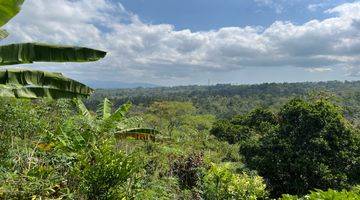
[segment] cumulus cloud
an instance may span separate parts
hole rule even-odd
[[[285,21],[277,21],[268,27],[225,27],[217,30],[197,32],[189,30],[176,30],[171,24],[146,24],[134,14],[130,13],[120,4],[115,4],[105,0],[27,0],[22,12],[6,27],[12,35],[6,42],[35,41],[70,44],[83,45],[103,49],[110,53],[103,61],[91,64],[73,65],[52,65],[51,70],[62,71],[74,77],[81,77],[90,80],[119,80],[131,82],[142,81],[156,82],[170,80],[174,82],[183,80],[206,73],[236,70],[246,67],[269,67],[276,66],[299,67],[314,69],[318,66],[324,66],[323,69],[334,67],[348,68],[351,75],[358,75],[360,60],[360,2],[344,4],[325,11],[334,16],[321,21],[315,20],[299,25]]]

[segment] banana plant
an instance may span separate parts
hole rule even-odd
[[[59,73],[54,73],[31,70],[2,70],[0,73],[0,97],[29,98],[47,98],[56,99],[63,98],[86,97],[92,93],[93,89],[79,82],[65,77]],[[37,62],[91,62],[96,61],[106,56],[106,52],[89,48],[71,46],[53,45],[38,43],[22,43],[20,44],[13,44],[0,46],[0,66],[22,64],[27,64]],[[9,35],[7,31],[1,28],[4,25],[16,15],[19,13],[24,0],[0,0],[0,36],[0,40],[5,38]]]
[[[135,117],[130,118],[126,118],[126,115],[129,111],[132,105],[131,103],[124,104],[117,109],[112,113],[113,105],[106,97],[100,105],[96,113],[91,113],[86,107],[82,100],[78,98],[74,100],[77,107],[81,115],[83,115],[91,126],[96,129],[100,132],[113,132],[118,140],[119,139],[132,138],[140,140],[155,140],[155,135],[161,133],[155,129],[143,128],[139,127],[139,124],[140,119]],[[138,127],[134,127],[137,123]]]

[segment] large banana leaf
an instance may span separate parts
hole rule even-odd
[[[117,122],[121,121],[129,111],[131,109],[132,105],[129,101],[128,103],[124,104],[120,107],[108,118],[110,121]]]
[[[118,139],[133,138],[139,140],[155,140],[155,135],[160,133],[160,132],[154,129],[140,128],[135,128],[131,129],[128,129],[120,131],[115,134],[115,137]]]
[[[0,71],[0,96],[22,98],[50,98],[54,99],[65,98],[72,98],[77,97],[86,96],[90,95],[94,90],[81,83],[71,79],[65,77],[59,73],[54,73],[32,70],[17,70],[13,69],[9,70]]]
[[[23,64],[37,62],[87,62],[96,61],[106,56],[106,52],[98,50],[82,47],[62,46],[52,45],[37,43],[23,43],[21,44],[12,44],[4,46],[0,46],[0,66],[4,65]]]
[[[56,99],[60,99],[65,98],[69,99],[74,98],[85,97],[88,95],[84,95],[67,91],[59,90],[59,89],[40,87],[27,87],[17,88],[5,87],[2,85],[0,85],[0,97],[22,98],[31,99],[41,98]]]
[[[113,113],[113,114],[106,118],[103,118],[102,123],[102,125],[105,129],[110,130],[116,127],[116,124],[120,122],[124,119],[125,115],[127,114],[131,107],[132,106],[131,103],[127,103],[125,104],[124,104]]]
[[[20,11],[20,7],[24,1],[25,0],[0,0],[0,27],[4,25]]]

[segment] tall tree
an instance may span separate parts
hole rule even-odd
[[[278,124],[274,129],[269,129],[257,143],[246,143],[241,146],[241,152],[244,156],[250,168],[258,170],[259,174],[268,180],[272,194],[277,197],[283,193],[296,194],[306,194],[309,190],[318,189],[325,190],[329,188],[338,189],[347,188],[352,185],[360,183],[359,175],[360,165],[359,132],[351,126],[343,116],[340,108],[326,100],[306,101],[298,99],[294,99],[288,103],[283,107],[278,115]]]

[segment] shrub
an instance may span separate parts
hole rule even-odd
[[[170,173],[176,176],[179,180],[180,185],[181,189],[192,189],[197,186],[200,179],[200,168],[203,164],[203,155],[201,154],[194,154],[184,158],[186,157],[181,157],[176,160],[171,167],[171,171]]]
[[[75,172],[81,174],[80,183],[81,193],[84,193],[87,199],[115,199],[132,198],[134,194],[132,192],[136,181],[136,174],[141,167],[141,165],[132,156],[128,156],[121,152],[114,151],[112,146],[105,146],[103,147],[97,151],[94,151],[93,156],[84,159],[78,168]]]
[[[346,200],[356,200],[360,199],[360,187],[358,186],[359,187],[354,187],[353,190],[349,191],[344,190],[340,191],[338,191],[330,189],[328,191],[324,191],[320,190],[312,191],[310,194],[300,198],[296,196],[286,195],[282,195],[284,196],[280,199],[283,200]]]
[[[231,169],[231,165],[229,163],[222,165],[217,165],[213,164],[211,168],[207,171],[203,179],[203,193],[204,199],[218,200],[235,199],[245,199],[252,200],[261,198],[265,198],[267,194],[265,190],[266,186],[263,180],[260,176],[254,175],[250,175],[245,173],[241,174],[237,174]]]

